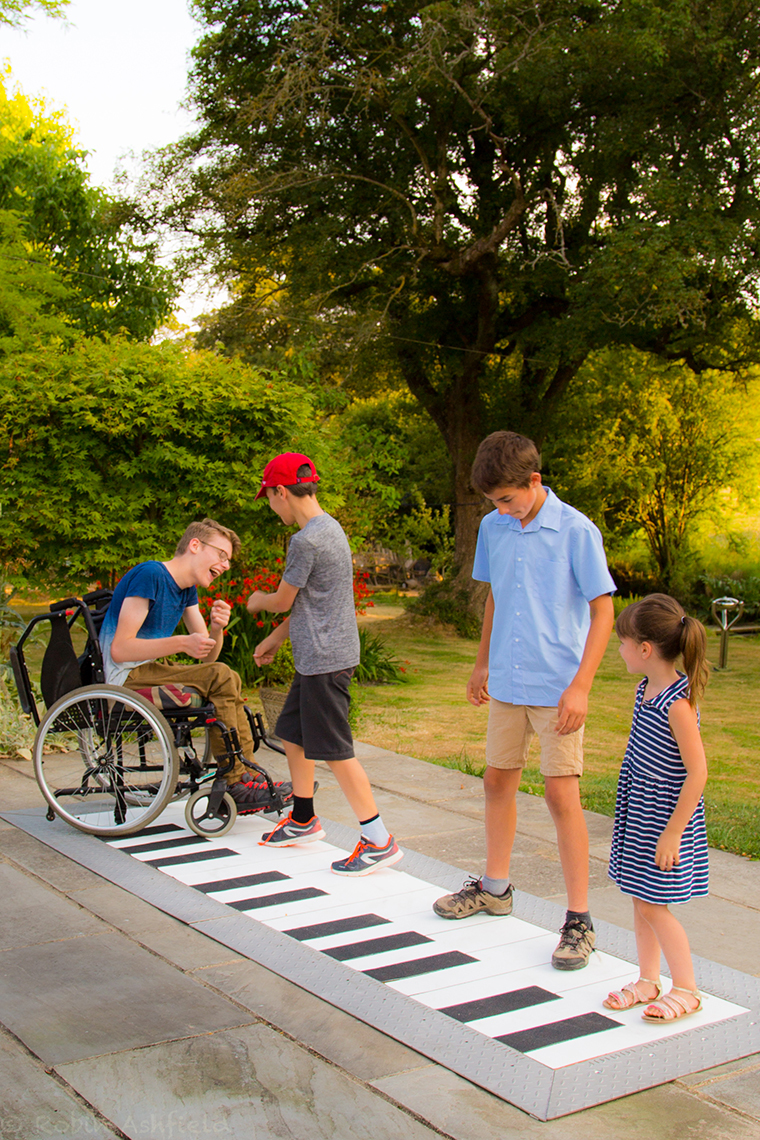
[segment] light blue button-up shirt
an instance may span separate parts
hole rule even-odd
[[[608,570],[601,534],[596,526],[580,512],[559,500],[548,487],[547,497],[536,517],[524,529],[518,520],[495,510],[484,517],[480,525],[472,578],[490,583],[495,603],[489,658],[489,693],[498,700],[521,705],[554,706],[575,675],[580,664],[590,624],[589,602],[598,596],[616,591],[615,584]]]

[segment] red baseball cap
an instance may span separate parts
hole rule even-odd
[[[316,472],[313,462],[305,455],[297,453],[284,453],[277,456],[268,463],[264,470],[260,489],[255,499],[258,499],[265,495],[267,488],[281,485],[286,487],[299,484],[319,482],[319,477]],[[298,476],[298,469],[307,464],[309,468],[309,474]]]

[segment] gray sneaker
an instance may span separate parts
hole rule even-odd
[[[569,919],[562,928],[560,941],[552,956],[552,966],[559,970],[577,970],[586,966],[595,945],[595,931],[580,919]]]
[[[512,912],[513,900],[513,888],[511,884],[502,896],[493,895],[482,888],[481,880],[473,878],[467,882],[459,892],[442,897],[433,904],[433,911],[442,918],[451,919],[463,919],[482,911],[494,915],[508,915]]]

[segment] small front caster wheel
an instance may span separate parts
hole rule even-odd
[[[210,790],[200,789],[188,799],[185,811],[185,819],[188,827],[195,833],[201,836],[214,838],[219,837],[227,833],[235,823],[237,815],[237,806],[230,793],[225,793],[215,814],[209,811]]]

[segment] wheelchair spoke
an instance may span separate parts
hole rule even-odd
[[[65,696],[52,707],[40,725],[34,747],[35,772],[43,793],[55,812],[80,829],[96,834],[129,834],[140,829],[158,815],[173,794],[178,778],[178,761],[171,730],[157,709],[129,690],[101,685],[85,687]]]

